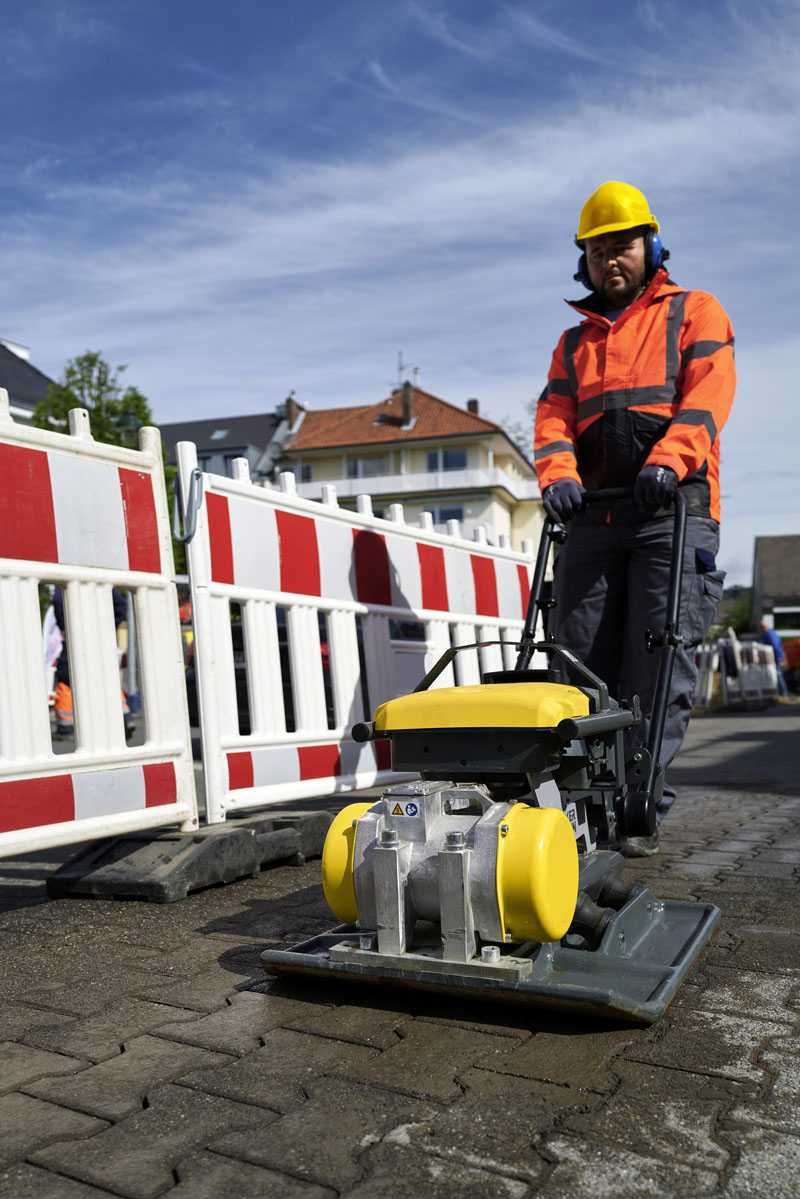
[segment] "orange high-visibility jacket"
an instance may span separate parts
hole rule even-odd
[[[586,319],[564,332],[554,353],[547,385],[538,402],[535,423],[534,456],[540,489],[566,477],[581,482],[588,489],[631,485],[644,464],[660,464],[674,469],[686,496],[688,512],[720,519],[719,474],[719,433],[730,412],[735,389],[734,336],[730,320],[716,298],[707,292],[686,290],[675,284],[661,267],[641,296],[613,322],[583,302],[570,305]]]

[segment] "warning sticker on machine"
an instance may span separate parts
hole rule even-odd
[[[405,815],[410,816],[416,816],[418,813],[418,807],[416,803],[412,802],[408,802],[405,806]]]
[[[572,826],[575,833],[577,834],[578,828],[577,810],[574,804],[571,803],[566,806],[566,814]]]
[[[401,805],[397,802],[392,809],[392,816],[401,816],[404,814]]]

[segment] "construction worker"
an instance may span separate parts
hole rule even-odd
[[[607,683],[613,696],[629,699],[638,693],[645,714],[651,709],[658,659],[646,649],[646,631],[664,626],[673,524],[671,502],[679,487],[687,502],[688,519],[682,602],[682,631],[688,644],[676,656],[661,757],[664,770],[678,752],[688,725],[697,675],[692,647],[706,636],[722,592],[724,575],[716,567],[720,521],[719,434],[729,414],[735,390],[734,339],[731,322],[715,296],[679,286],[664,268],[669,255],[659,236],[660,225],[642,192],[625,182],[603,183],[583,205],[575,241],[581,251],[576,278],[590,294],[570,304],[582,320],[563,333],[553,355],[548,382],[538,402],[535,424],[535,465],[546,511],[559,522],[569,522],[569,536],[556,564],[555,589],[555,634]],[[631,486],[632,497],[606,505],[583,505],[585,490]],[[631,857],[657,852],[658,834],[650,838],[630,838],[623,848]],[[666,784],[656,798],[660,816],[674,801],[675,791]]]

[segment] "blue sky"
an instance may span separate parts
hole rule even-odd
[[[753,534],[800,531],[797,359],[800,348],[793,247],[797,237],[800,73],[800,7],[797,3],[645,0],[614,5],[523,0],[301,0],[292,6],[272,0],[90,0],[33,0],[8,7],[0,54],[5,170],[1,191],[2,309],[0,334],[32,346],[34,362],[56,376],[68,358],[90,347],[123,364],[162,420],[270,409],[292,389],[311,407],[374,402],[396,381],[397,350],[421,370],[421,385],[456,404],[476,395],[492,418],[525,419],[525,404],[541,389],[553,345],[570,316],[561,298],[575,295],[572,235],[583,198],[606,177],[628,179],[644,188],[661,222],[676,281],[716,292],[735,321],[740,384],[734,416],[723,437],[723,564],[734,582],[749,578]]]

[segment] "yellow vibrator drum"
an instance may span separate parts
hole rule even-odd
[[[348,805],[337,814],[328,829],[322,852],[322,886],[325,900],[338,919],[345,923],[354,923],[359,919],[354,886],[353,867],[356,829],[354,825],[373,805],[362,802]]]
[[[574,915],[578,895],[579,871],[577,847],[572,826],[562,810],[555,808],[534,808],[519,802],[511,808],[499,828],[496,867],[497,897],[501,928],[505,939],[517,942],[530,940],[542,943],[560,940],[566,933]]]

